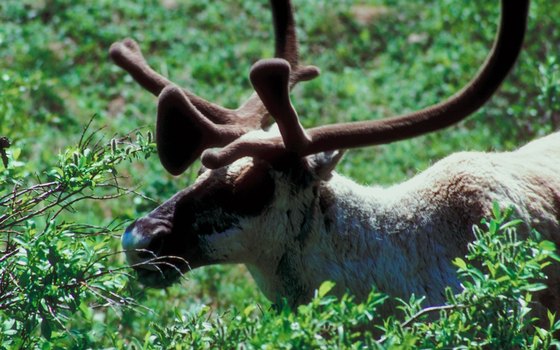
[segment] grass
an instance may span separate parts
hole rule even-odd
[[[156,101],[109,60],[107,51],[112,42],[128,37],[138,40],[150,64],[179,84],[208,99],[230,107],[236,106],[251,93],[247,70],[256,59],[273,55],[269,8],[265,0],[209,2],[170,0],[133,1],[5,0],[0,5],[0,136],[7,136],[13,144],[8,150],[12,167],[0,174],[0,196],[11,192],[15,186],[22,188],[50,178],[52,169],[71,164],[74,151],[82,158],[83,150],[75,148],[92,116],[93,141],[103,145],[130,133],[131,138],[119,142],[119,149],[143,143],[136,136],[137,129],[144,138],[154,127]],[[415,2],[401,0],[327,1],[295,1],[303,62],[319,66],[323,72],[317,80],[299,85],[293,92],[294,103],[305,126],[386,117],[422,108],[456,92],[474,75],[488,52],[495,34],[500,2],[435,0]],[[450,129],[404,142],[350,151],[336,170],[362,183],[387,185],[404,180],[448,154],[464,150],[510,150],[558,127],[560,112],[560,65],[558,57],[560,3],[536,0],[531,3],[531,14],[524,50],[514,70],[496,96],[482,110]],[[230,323],[235,331],[248,323],[235,323],[235,314],[259,315],[258,304],[273,325],[280,321],[267,313],[271,303],[264,299],[242,266],[213,266],[190,272],[185,282],[163,291],[144,290],[125,277],[105,289],[118,292],[134,301],[136,308],[108,307],[90,295],[63,321],[64,327],[52,326],[50,342],[39,336],[49,334],[48,326],[29,326],[30,339],[43,339],[44,347],[107,348],[157,348],[156,339],[163,339],[163,331],[184,331],[176,320],[202,318],[191,325],[202,328],[204,319],[211,319],[213,331]],[[49,235],[48,217],[37,217],[16,230],[53,239],[61,251],[90,249],[93,255],[118,251],[121,228],[193,181],[197,166],[176,179],[165,173],[157,159],[145,145],[137,158],[126,156],[115,166],[120,187],[135,188],[134,192],[113,200],[82,200],[56,217],[56,224],[81,223],[97,227],[113,227],[106,235],[89,235],[79,243],[75,233],[59,238]],[[125,265],[123,255],[110,254],[98,269],[117,269]],[[0,323],[11,331],[10,320],[0,309]],[[96,194],[101,188],[85,184],[86,190]],[[86,157],[83,167],[88,168],[93,160]],[[9,209],[1,206],[0,216]]]

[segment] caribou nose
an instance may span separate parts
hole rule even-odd
[[[138,266],[147,260],[146,256],[146,251],[150,244],[151,239],[142,234],[139,229],[138,220],[129,225],[126,229],[121,239],[121,243],[126,256],[127,261],[129,265],[134,266]],[[143,268],[148,268],[145,266],[140,266]],[[153,257],[153,254],[150,254],[150,257]]]
[[[137,221],[135,221],[127,227],[121,239],[121,243],[124,250],[127,251],[137,249],[142,249],[146,247],[150,242],[144,242],[148,240],[142,238],[142,235],[138,232],[137,227]]]

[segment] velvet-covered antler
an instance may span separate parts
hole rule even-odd
[[[146,62],[137,43],[130,38],[111,45],[110,55],[114,62],[125,70],[143,87],[158,97],[158,111],[156,133],[156,140],[159,156],[163,165],[170,173],[177,175],[181,173],[208,148],[226,145],[250,130],[258,129],[269,123],[267,111],[258,95],[254,94],[237,109],[231,110],[205,100],[186,89],[177,88],[173,83],[153,70]],[[292,7],[290,0],[271,0],[275,37],[275,55],[286,60],[291,70],[287,84],[290,88],[298,82],[312,79],[319,75],[317,67],[300,65],[298,58],[298,46]]]
[[[297,121],[297,115],[289,100],[286,76],[290,69],[290,63],[280,59],[259,61],[251,71],[252,83],[270,113],[279,124],[282,137],[256,140],[240,139],[233,142],[221,150],[204,152],[202,160],[204,165],[211,168],[224,166],[244,156],[270,158],[280,153],[290,151],[302,156],[333,150],[383,144],[409,138],[445,128],[460,121],[480,108],[497,90],[513,66],[521,50],[524,37],[529,6],[529,0],[502,0],[501,20],[497,36],[490,54],[478,74],[460,92],[443,102],[416,112],[388,119],[329,125],[313,128],[306,132],[302,130]]]

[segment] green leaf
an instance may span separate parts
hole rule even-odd
[[[533,284],[529,284],[524,288],[523,289],[530,292],[534,292],[543,290],[547,288],[547,287],[545,284],[541,283],[531,283]]]
[[[243,314],[247,317],[251,315],[254,310],[256,309],[256,305],[254,304],[250,304],[243,310]]]
[[[516,219],[517,220],[512,220],[504,224],[499,228],[502,230],[504,230],[513,227],[517,226],[523,222],[522,220]]]
[[[462,259],[458,257],[453,260],[453,264],[459,268],[463,270],[464,270],[468,267],[467,266],[466,262]]]
[[[44,317],[41,323],[41,334],[45,339],[50,340],[50,339],[52,335],[52,330],[51,323],[46,319]]]
[[[502,216],[502,211],[497,201],[494,201],[492,205],[492,214],[494,218],[498,221],[500,221]]]
[[[21,148],[11,148],[10,151],[11,151],[13,160],[18,160],[18,159],[20,156],[21,152]]]
[[[318,296],[319,298],[323,298],[326,295],[334,288],[335,284],[334,282],[330,281],[324,281],[319,288],[318,292]]]
[[[553,242],[546,240],[542,240],[544,241],[539,242],[539,248],[540,248],[545,251],[550,252],[555,252],[556,250],[556,246]]]

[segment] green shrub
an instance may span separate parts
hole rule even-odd
[[[126,270],[111,267],[111,261],[119,252],[114,250],[114,234],[123,230],[119,224],[98,226],[61,219],[61,214],[83,201],[99,200],[104,201],[124,195],[129,191],[119,185],[116,166],[125,161],[149,157],[155,149],[149,132],[146,137],[138,131],[134,138],[126,137],[112,139],[107,145],[100,144],[95,132],[86,135],[86,128],[78,145],[67,149],[59,155],[57,164],[35,173],[29,172],[25,163],[17,160],[18,149],[7,149],[8,167],[1,168],[0,175],[3,185],[0,189],[0,263],[0,322],[4,331],[0,336],[0,347],[5,348],[31,348],[40,344],[80,344],[93,336],[86,326],[93,326],[97,310],[114,306],[125,307],[136,304],[134,299],[122,293],[128,279]]]
[[[455,259],[463,291],[456,295],[447,289],[448,304],[442,307],[422,310],[413,315],[408,311],[410,318],[403,323],[389,323],[385,329],[387,333],[387,343],[402,344],[403,339],[415,337],[415,346],[420,348],[509,349],[546,349],[552,346],[560,347],[560,342],[553,340],[553,332],[560,330],[560,324],[551,313],[539,316],[547,319],[537,319],[530,313],[532,309],[540,310],[540,306],[533,303],[533,294],[546,288],[543,283],[546,278],[542,270],[550,264],[559,261],[555,246],[552,242],[540,240],[538,233],[534,232],[533,237],[526,240],[518,240],[515,227],[521,223],[517,220],[510,220],[511,209],[502,212],[494,205],[494,218],[487,221],[483,220],[483,229],[475,226],[474,231],[476,240],[469,245],[466,260],[459,257]],[[426,318],[427,313],[438,312],[439,318],[433,322]],[[397,337],[392,338],[391,332],[397,333]]]
[[[469,245],[469,253],[465,259],[459,258],[455,260],[463,289],[458,295],[447,289],[447,305],[422,309],[422,298],[413,297],[407,302],[399,301],[404,318],[393,316],[382,320],[376,314],[377,308],[387,301],[388,297],[374,290],[367,300],[357,304],[351,296],[345,295],[340,299],[327,295],[334,284],[325,281],[310,303],[291,310],[286,304],[274,310],[263,310],[251,303],[242,311],[233,309],[215,316],[211,307],[201,307],[197,313],[185,313],[178,310],[173,324],[165,326],[152,323],[152,332],[145,337],[144,348],[166,349],[177,348],[211,349],[215,348],[274,349],[340,348],[345,349],[373,348],[472,349],[546,349],[552,347],[560,348],[560,342],[553,339],[553,332],[560,330],[560,324],[550,312],[545,319],[538,320],[530,311],[536,307],[532,293],[545,290],[543,268],[560,260],[553,243],[539,240],[537,232],[531,239],[517,240],[516,228],[520,221],[510,219],[511,209],[502,213],[496,206],[493,219],[483,222],[483,229],[475,227],[476,241]]]

